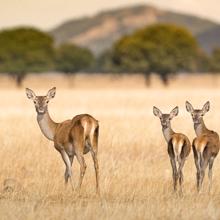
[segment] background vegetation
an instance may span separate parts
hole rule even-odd
[[[53,41],[52,37],[47,34],[33,28],[16,28],[14,29],[1,31],[0,36],[0,72],[4,73],[8,73],[11,77],[15,78],[17,85],[20,86],[26,74],[33,72],[41,72],[49,70],[53,68],[54,56],[54,52]]]
[[[112,61],[114,66],[115,64],[118,68],[118,71],[127,72],[133,72],[144,73],[146,77],[147,82],[151,73],[158,73],[165,84],[169,83],[168,82],[168,75],[172,73],[173,74],[182,71],[190,73],[198,70],[198,62],[200,50],[197,43],[195,39],[189,32],[182,28],[171,25],[166,25],[162,24],[158,25],[154,25],[140,30],[129,36],[126,36],[119,40],[114,46],[112,50]]]
[[[87,72],[94,72],[133,73],[144,73],[147,85],[150,85],[150,73],[158,73],[166,86],[168,84],[169,76],[173,76],[178,73],[185,72],[189,74],[193,72],[220,72],[220,49],[216,48],[212,54],[206,54],[200,47],[196,39],[184,28],[169,24],[156,24],[137,31],[116,41],[112,48],[106,51],[96,58],[89,49],[80,47],[73,44],[63,44],[56,46],[52,37],[48,34],[33,28],[19,28],[8,30],[4,30],[0,32],[0,73],[7,73],[16,80],[17,85],[21,86],[23,80],[28,73],[51,71],[57,71],[65,73],[69,75],[80,71]]]
[[[94,57],[92,53],[89,49],[83,48],[80,47],[72,44],[63,44],[56,48],[55,57],[55,69],[66,74],[73,74],[79,71],[83,70],[84,71],[88,71],[90,67],[91,68],[95,61]]]

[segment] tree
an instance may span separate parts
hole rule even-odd
[[[94,62],[94,57],[90,50],[71,44],[64,44],[59,47],[58,47],[56,51],[56,55],[55,62],[56,70],[63,72],[67,74],[72,74],[78,71],[82,70],[86,70],[92,66]]]
[[[184,28],[169,24],[156,24],[143,29],[139,30],[131,35],[123,37],[118,41],[117,41],[113,47],[113,61],[115,65],[119,67],[120,71],[133,72],[143,72],[148,79],[150,73],[154,72],[159,74],[164,84],[168,84],[168,77],[170,73],[175,73],[179,71],[196,71],[197,67],[197,60],[199,52],[199,48],[197,43],[194,37],[186,30]]]
[[[109,49],[105,51],[96,58],[96,62],[95,71],[101,72],[104,73],[113,73],[117,72],[116,66],[113,64],[112,59],[112,51],[113,50]]]
[[[203,73],[205,72],[209,72],[211,69],[211,57],[204,52],[205,51],[200,50],[197,56],[197,63],[196,61],[197,69],[196,67],[197,72]]]
[[[22,82],[28,72],[39,72],[44,71],[50,69],[53,65],[53,56],[54,52],[53,47],[53,39],[47,34],[36,29],[27,27],[21,27],[23,28],[18,28],[0,31],[0,72],[7,73],[11,76],[16,79],[17,86],[21,86]]]
[[[213,50],[210,60],[211,60],[210,63],[211,63],[210,66],[210,70],[213,72],[220,72],[220,48],[217,48]]]

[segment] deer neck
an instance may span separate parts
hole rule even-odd
[[[174,133],[174,132],[171,127],[171,125],[167,126],[162,128],[162,129],[164,137],[167,143],[169,142],[171,138]]]
[[[58,124],[59,123],[55,123],[51,118],[47,110],[44,114],[38,114],[37,116],[37,120],[42,133],[43,133],[45,137],[52,141],[54,140],[55,132],[56,128]]]
[[[196,135],[199,136],[203,134],[208,132],[209,131],[206,127],[204,122],[202,118],[200,123],[194,123],[194,127]]]

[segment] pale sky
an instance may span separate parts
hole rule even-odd
[[[202,17],[211,19],[220,23],[220,0],[144,0],[140,1],[136,0],[0,0],[0,29],[20,25],[29,25],[37,27],[44,30],[47,30],[52,28],[66,20],[83,16],[92,15],[100,11],[119,7],[147,3],[152,4],[159,7],[163,9],[174,9],[175,11],[186,12],[186,13],[198,15]]]

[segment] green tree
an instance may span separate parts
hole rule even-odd
[[[198,53],[197,60],[197,71],[201,73],[205,72],[209,72],[211,69],[212,61],[211,57],[204,52],[205,51],[201,51]]]
[[[53,39],[47,34],[36,29],[27,27],[21,27],[23,28],[18,28],[0,31],[0,72],[7,73],[11,76],[16,79],[17,86],[21,86],[22,82],[28,72],[38,72],[45,71],[52,68],[53,64],[53,56],[54,52],[53,47]]]
[[[96,62],[95,71],[101,72],[104,73],[114,73],[118,72],[118,70],[116,66],[116,64],[115,66],[112,59],[113,54],[111,49],[105,51],[96,58]]]
[[[168,77],[170,73],[175,73],[179,71],[197,71],[197,60],[199,52],[199,48],[197,43],[194,37],[186,30],[184,28],[169,24],[156,24],[143,29],[139,30],[131,35],[121,38],[113,47],[113,57],[112,55],[113,63],[118,67],[120,71],[133,72],[140,72],[144,73],[148,83],[149,74],[153,72],[159,74],[164,84],[168,84]]]
[[[213,50],[210,60],[211,60],[210,63],[211,63],[210,66],[210,70],[213,72],[220,72],[220,48],[217,48]]]
[[[83,70],[88,70],[94,63],[94,57],[90,50],[71,44],[64,44],[59,46],[56,51],[56,55],[55,62],[56,70],[59,71],[63,72],[67,74],[73,74],[78,71]]]

